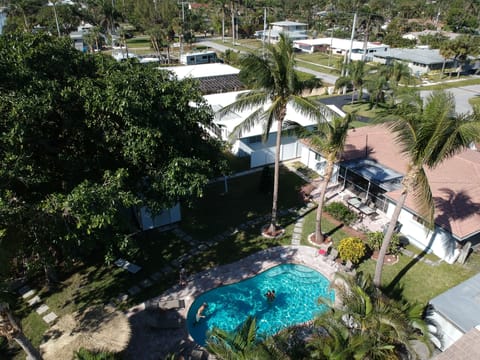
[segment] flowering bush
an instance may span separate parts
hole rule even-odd
[[[344,261],[350,261],[355,264],[359,263],[361,259],[365,256],[366,252],[366,246],[360,238],[354,237],[348,237],[341,240],[338,246],[338,250],[340,258]]]

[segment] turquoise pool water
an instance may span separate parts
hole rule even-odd
[[[272,268],[249,279],[233,284],[217,288],[202,294],[196,299],[189,310],[187,318],[188,330],[195,341],[201,345],[205,345],[207,331],[215,327],[228,331],[233,331],[251,315],[256,317],[259,334],[270,336],[287,327],[313,319],[317,314],[323,310],[323,306],[318,305],[317,299],[323,296],[334,301],[334,293],[329,287],[330,283],[322,274],[306,266],[290,264],[284,264]],[[199,307],[204,301],[209,304],[204,314],[205,318],[195,325],[195,316]],[[273,302],[268,302],[264,294],[271,289],[275,289],[276,297]]]

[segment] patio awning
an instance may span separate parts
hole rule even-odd
[[[382,165],[371,159],[358,159],[347,161],[340,163],[340,166],[345,168],[352,172],[377,185],[387,191],[391,191],[400,187],[400,183],[403,177],[403,175],[389,168]]]

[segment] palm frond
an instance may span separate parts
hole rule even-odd
[[[268,94],[263,90],[251,90],[253,91],[243,92],[237,95],[236,101],[222,108],[218,113],[219,116],[224,116],[231,112],[240,112],[255,109],[266,104],[268,100]]]
[[[233,141],[242,136],[243,133],[248,131],[252,128],[258,123],[263,121],[265,116],[265,112],[263,108],[259,108],[254,111],[248,116],[239,124],[234,128],[229,136],[230,141]]]
[[[294,95],[289,97],[289,104],[297,111],[304,116],[313,120],[317,120],[317,123],[329,121],[327,120],[335,115],[335,114],[332,110],[325,105],[317,103],[308,98],[305,98],[301,96]]]
[[[434,203],[432,194],[430,186],[428,180],[427,176],[423,168],[419,168],[414,176],[414,180],[412,182],[413,190],[411,194],[415,200],[416,204],[419,208],[419,212],[422,217],[427,223],[429,227],[433,227],[434,223]]]

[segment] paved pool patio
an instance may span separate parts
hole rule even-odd
[[[323,256],[318,256],[318,249],[308,246],[279,246],[261,251],[244,258],[236,262],[209,269],[192,275],[187,279],[187,284],[182,287],[176,285],[159,296],[131,308],[127,312],[132,328],[132,337],[125,354],[128,359],[138,359],[153,360],[164,359],[168,353],[181,353],[186,359],[200,358],[203,349],[189,336],[186,320],[189,308],[197,297],[202,293],[217,287],[237,282],[254,276],[276,265],[290,263],[305,265],[320,272],[331,282],[338,268],[337,264]],[[185,308],[170,310],[170,317],[183,319],[183,325],[175,328],[162,328],[161,324],[156,322],[166,321],[158,317],[160,310],[151,308],[151,304],[169,300],[185,300]],[[204,353],[205,359],[208,354]]]

